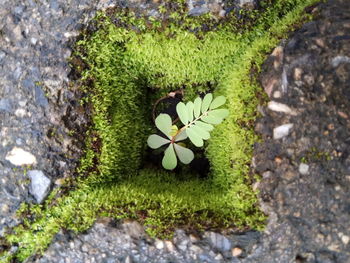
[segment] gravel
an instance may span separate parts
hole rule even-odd
[[[75,129],[78,135],[87,121],[70,113],[77,108],[77,102],[79,98],[73,89],[68,86],[70,70],[67,59],[71,54],[70,43],[79,32],[82,27],[92,16],[96,7],[96,1],[39,1],[1,0],[0,5],[0,153],[0,238],[7,228],[11,228],[19,222],[14,213],[22,202],[32,202],[41,201],[41,196],[36,196],[39,191],[46,192],[33,187],[33,180],[31,190],[35,189],[36,200],[29,193],[30,181],[26,170],[41,170],[48,179],[53,181],[68,176],[74,168],[80,153],[81,146],[76,143],[83,138],[73,138],[67,135],[69,129]],[[67,127],[72,122],[64,121],[69,115],[69,120],[74,120],[74,125]]]
[[[323,11],[317,21],[308,22],[289,39],[276,48],[263,67],[264,72],[261,76],[261,81],[266,92],[270,97],[274,105],[286,105],[296,113],[292,115],[289,110],[277,110],[269,104],[263,111],[264,117],[256,124],[256,129],[261,135],[264,142],[257,144],[254,157],[255,169],[264,179],[256,186],[260,189],[261,205],[265,212],[269,214],[269,224],[257,248],[244,262],[323,262],[350,262],[350,248],[347,242],[343,242],[342,236],[350,237],[349,205],[350,195],[350,120],[348,114],[350,110],[350,95],[349,91],[350,75],[350,65],[346,59],[350,54],[350,8],[348,1],[332,0],[318,8]],[[291,122],[294,126],[283,139],[277,140],[274,128]]]

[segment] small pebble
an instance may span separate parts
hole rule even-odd
[[[345,235],[344,234],[341,238],[341,239],[345,246],[346,245],[349,243],[350,239],[350,237]]]
[[[268,109],[272,110],[273,111],[280,112],[292,115],[296,115],[296,113],[288,106],[284,104],[273,101],[270,101],[268,104]]]
[[[29,178],[31,179],[31,183],[29,189],[30,194],[34,196],[35,200],[40,204],[45,198],[49,192],[51,183],[51,180],[47,177],[45,175],[42,171],[38,170],[30,170],[28,173]]]
[[[344,56],[337,56],[332,59],[331,63],[333,67],[337,67],[342,63],[350,63],[350,57]]]
[[[273,129],[273,137],[275,140],[280,139],[289,135],[290,131],[293,126],[293,124],[292,123],[288,123],[277,127]]]
[[[301,78],[303,72],[301,68],[295,68],[294,71],[294,80],[298,81],[302,79]]]
[[[242,250],[241,248],[237,247],[236,247],[232,249],[232,255],[233,257],[237,257],[241,255],[243,251]]]
[[[175,247],[173,243],[171,241],[167,240],[165,241],[164,242],[166,247],[169,252],[171,252],[175,251]]]
[[[160,240],[158,238],[155,242],[155,247],[160,250],[164,248],[164,243]]]
[[[15,114],[17,117],[22,118],[26,115],[26,111],[23,109],[17,109],[15,112]]]
[[[273,93],[273,97],[276,98],[281,98],[282,96],[281,92],[280,91],[276,91]]]
[[[299,173],[303,175],[307,175],[309,171],[309,165],[305,164],[306,163],[301,163],[299,166]]]
[[[26,151],[21,148],[15,147],[6,155],[5,159],[9,161],[14,165],[18,166],[27,165],[32,165],[36,164],[36,157],[29,152]]]

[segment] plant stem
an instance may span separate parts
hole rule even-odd
[[[173,136],[171,141],[172,143],[176,141],[175,140],[178,135],[179,134],[183,131],[189,127],[194,123],[202,118],[202,117],[207,115],[210,110],[209,110],[205,112],[197,118],[192,121],[186,125],[182,127],[182,128],[178,130],[176,134]]]

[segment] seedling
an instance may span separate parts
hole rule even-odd
[[[213,96],[210,92],[202,99],[199,97],[194,100],[194,102],[189,102],[186,104],[182,102],[178,103],[176,107],[176,111],[183,126],[180,130],[176,125],[172,125],[172,118],[167,114],[160,114],[155,120],[155,126],[166,136],[164,137],[155,134],[149,135],[147,142],[150,148],[155,149],[159,148],[164,145],[169,144],[165,151],[162,161],[163,167],[168,170],[173,170],[177,165],[177,156],[182,164],[189,164],[194,158],[194,154],[190,149],[186,148],[182,141],[188,138],[197,147],[202,147],[204,144],[204,140],[208,140],[210,137],[210,132],[214,129],[214,125],[219,124],[228,116],[229,112],[227,109],[217,109],[226,102],[226,98],[223,96],[216,97],[213,101]]]

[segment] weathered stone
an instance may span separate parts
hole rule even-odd
[[[35,200],[40,204],[45,198],[49,192],[51,183],[51,180],[47,177],[46,177],[42,171],[38,170],[30,170],[28,173],[29,178],[31,179],[31,183],[29,189],[30,194],[34,196]]]
[[[238,247],[234,247],[233,249],[232,247],[232,255],[233,257],[237,257],[241,255],[243,251],[242,250],[242,249]]]
[[[155,247],[160,250],[164,248],[164,242],[158,239],[156,239],[155,243]]]
[[[341,63],[350,63],[350,57],[346,56],[337,56],[333,58],[331,62],[331,63],[334,68],[338,67]]]
[[[232,245],[229,239],[222,235],[218,233],[212,232],[206,232],[206,235],[209,240],[209,241],[213,247],[214,248],[222,252],[225,252],[230,250]]]
[[[293,124],[291,123],[287,123],[289,124],[286,124],[279,126],[275,128],[274,127],[273,133],[273,137],[275,140],[283,138],[289,135],[290,131],[293,127]]]
[[[306,163],[301,163],[299,166],[299,173],[303,175],[307,175],[309,172],[309,165],[305,164]]]
[[[32,154],[30,152],[26,151],[21,148],[17,147],[15,147],[9,152],[8,152],[5,158],[7,160],[12,163],[12,164],[17,166],[28,165],[33,165],[37,163],[36,157]]]
[[[295,111],[292,110],[288,105],[281,103],[273,101],[270,101],[268,104],[268,108],[273,111],[280,112],[292,115],[296,115]]]

